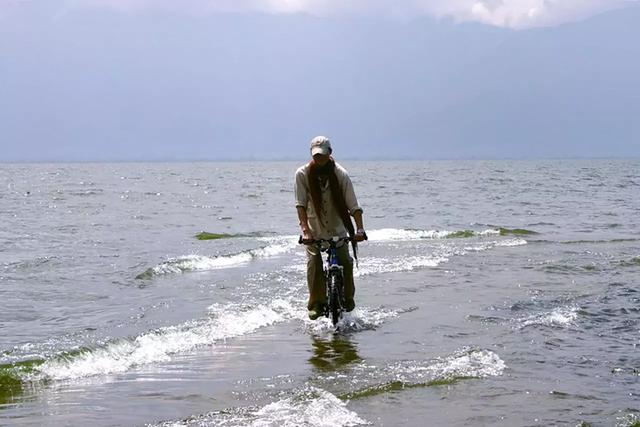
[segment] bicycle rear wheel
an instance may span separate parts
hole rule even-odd
[[[340,319],[343,310],[341,293],[342,283],[342,277],[338,274],[332,274],[330,278],[330,283],[329,304],[330,312],[332,323],[335,326]]]

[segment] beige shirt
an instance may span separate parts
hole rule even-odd
[[[315,238],[327,239],[334,236],[346,237],[348,233],[332,201],[331,191],[328,179],[320,185],[322,196],[323,222],[321,222],[316,213],[311,197],[308,179],[309,171],[309,163],[302,166],[296,171],[294,189],[296,200],[296,207],[302,207],[306,209],[310,229]],[[345,169],[336,162],[335,165],[335,172],[339,185],[343,192],[345,203],[351,215],[355,212],[362,209],[358,204],[350,177]]]

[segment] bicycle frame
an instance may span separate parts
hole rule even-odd
[[[334,237],[329,239],[316,239],[311,242],[305,242],[308,244],[312,244],[318,248],[321,252],[326,252],[327,256],[326,261],[323,267],[325,279],[327,301],[328,305],[326,308],[324,315],[331,318],[334,327],[339,320],[344,310],[345,304],[343,273],[343,267],[339,262],[337,254],[338,244],[340,243],[344,244],[352,240],[348,237]],[[299,243],[305,243],[300,237]]]
[[[325,272],[328,272],[337,268],[342,272],[343,270],[343,266],[339,264],[337,253],[337,244],[331,241],[330,246],[326,250],[327,254],[327,258],[325,266]],[[323,250],[320,248],[321,252]]]

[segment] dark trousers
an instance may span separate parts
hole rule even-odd
[[[307,255],[307,280],[309,291],[308,309],[313,309],[318,304],[326,304],[326,287],[323,266],[322,254],[316,246],[306,245]],[[353,260],[349,253],[348,245],[346,244],[337,249],[338,260],[343,267],[343,273],[345,297],[348,301],[354,299],[355,290],[353,276]]]

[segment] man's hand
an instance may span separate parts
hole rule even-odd
[[[354,237],[355,237],[356,242],[361,242],[368,239],[365,232],[364,229],[358,229]]]
[[[303,229],[302,232],[302,239],[303,243],[308,243],[314,240],[314,236],[313,235],[309,229]]]

